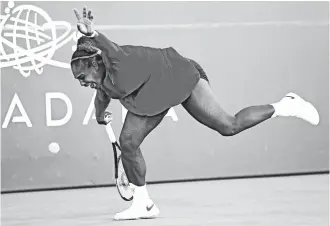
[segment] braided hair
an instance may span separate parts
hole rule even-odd
[[[116,70],[116,61],[115,59],[108,56],[98,48],[97,49],[96,44],[94,40],[88,37],[84,36],[83,36],[78,39],[76,51],[73,54],[71,60],[71,68],[77,70],[77,71],[84,70],[93,66],[97,69],[99,65],[103,63],[106,68],[107,71],[112,74],[115,74]]]

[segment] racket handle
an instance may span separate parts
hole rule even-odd
[[[109,122],[106,126],[106,130],[108,134],[109,138],[112,143],[115,143],[116,142],[116,138],[113,130]]]

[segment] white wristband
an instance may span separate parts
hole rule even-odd
[[[94,31],[91,35],[87,35],[79,31],[83,36],[90,37],[92,38],[98,35],[98,34],[94,29]]]
[[[93,34],[87,37],[92,37],[92,38],[98,35],[99,34],[95,31],[97,30],[94,30]]]

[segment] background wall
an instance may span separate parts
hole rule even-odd
[[[182,54],[199,62],[208,74],[213,89],[224,109],[232,114],[249,105],[271,103],[279,100],[288,92],[293,91],[312,102],[320,111],[321,121],[320,126],[314,127],[300,120],[291,118],[274,119],[234,137],[223,137],[198,123],[180,106],[173,108],[178,120],[172,117],[165,117],[164,121],[145,141],[142,146],[148,166],[147,180],[151,181],[297,172],[329,170],[329,95],[329,33],[328,29],[329,7],[327,2],[146,2],[39,2],[16,2],[10,13],[11,17],[4,19],[6,2],[1,5],[2,25],[26,26],[10,18],[21,18],[23,22],[28,15],[30,23],[35,21],[34,10],[38,11],[37,24],[41,25],[47,21],[65,21],[71,24],[71,28],[67,30],[64,25],[56,26],[55,33],[50,30],[42,31],[54,40],[68,31],[68,38],[75,30],[75,18],[71,8],[81,9],[84,4],[92,8],[98,29],[116,43],[160,47],[172,46]],[[15,52],[4,43],[1,51],[1,163],[2,191],[23,189],[106,184],[113,183],[113,153],[104,128],[98,125],[93,118],[84,122],[94,91],[81,88],[67,68],[63,68],[70,60],[75,41],[70,39],[61,46],[49,40],[54,51],[52,59],[66,64],[55,66],[46,64],[41,75],[32,70],[30,76],[24,77],[20,71],[4,64],[12,61],[17,69],[17,60],[27,59],[25,54],[5,62],[4,57]],[[64,100],[53,98],[47,108],[46,101],[53,93],[62,93],[72,105],[72,113],[65,124],[56,126],[47,125],[46,113],[54,120],[62,119],[68,112]],[[122,125],[120,102],[113,101],[110,106],[114,116],[113,128],[118,136]],[[7,26],[1,32],[1,37],[26,49],[29,44],[25,39],[4,35],[14,29]],[[37,6],[27,15],[27,10],[14,11],[21,4]],[[59,143],[60,151],[56,154],[49,151],[49,144],[53,142]],[[22,114],[32,123],[16,122]],[[32,40],[29,45],[42,46],[48,42],[38,43]],[[28,60],[22,66],[34,65]],[[40,16],[41,9],[49,15]],[[14,33],[27,34],[16,29]]]

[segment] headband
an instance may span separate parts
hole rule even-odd
[[[94,47],[91,46],[87,47],[84,45],[80,45],[82,46],[78,46],[77,49],[78,50],[84,50],[90,52],[91,50],[91,49],[97,52],[94,53],[94,54],[87,56],[76,57],[71,60],[71,64],[74,61],[82,59],[86,59],[91,58],[97,55],[101,55],[102,51],[98,48]]]

